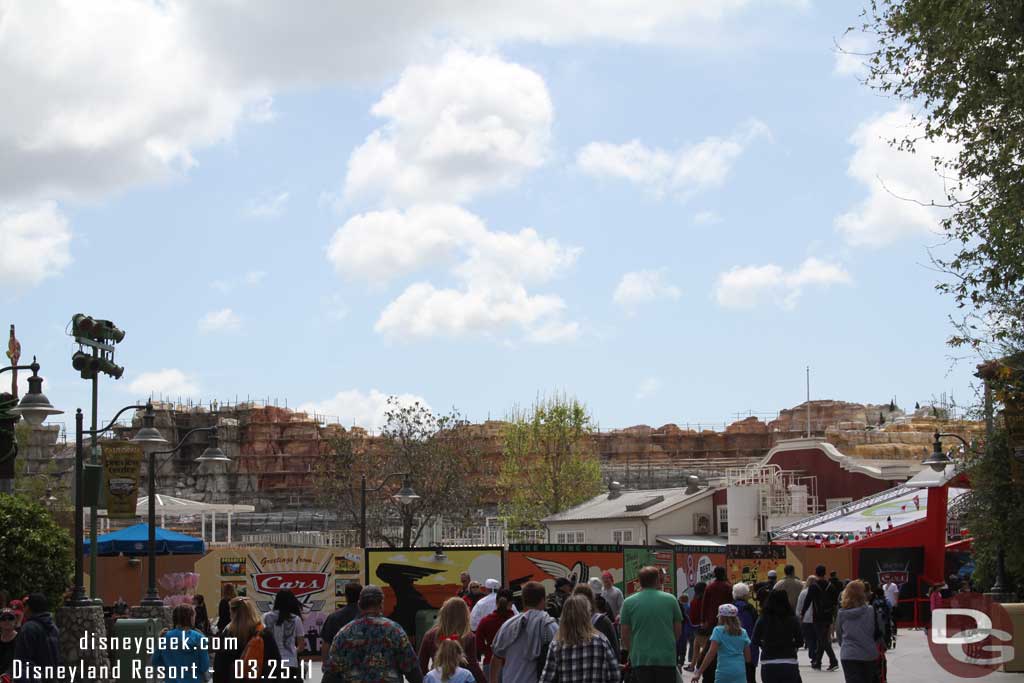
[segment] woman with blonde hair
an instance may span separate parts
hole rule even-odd
[[[471,671],[462,666],[465,660],[463,651],[458,633],[445,636],[442,636],[434,657],[434,668],[429,671],[424,678],[425,683],[473,683],[475,679]],[[462,601],[458,597],[452,599]]]
[[[858,579],[849,583],[843,591],[836,623],[836,634],[840,649],[840,658],[846,683],[870,683],[875,680],[878,672],[879,642],[883,626],[875,610],[868,602],[865,584]]]
[[[596,604],[596,596],[591,586],[584,584],[578,584],[573,591],[573,595],[581,595],[586,598],[590,604],[591,610],[591,624],[601,633],[607,638],[614,652],[618,654],[620,650],[618,637],[612,622],[603,612],[598,610]]]
[[[235,648],[218,650],[214,659],[214,683],[233,683],[237,681],[265,680],[280,673],[281,665],[281,654],[273,634],[264,627],[261,616],[254,601],[246,597],[236,597],[229,602],[231,620],[222,636],[234,640]]]
[[[563,605],[555,639],[550,645],[539,683],[554,683],[558,681],[572,681],[585,680],[591,683],[617,683],[621,680],[618,655],[613,651],[606,637],[597,631],[591,623],[591,605],[586,596],[577,594],[568,598]]]
[[[420,646],[418,655],[421,672],[425,675],[438,665],[440,645],[453,636],[457,636],[460,654],[463,660],[462,666],[470,672],[477,683],[487,683],[480,665],[475,634],[470,629],[470,609],[463,599],[454,596],[446,600],[439,611],[436,623],[424,636]],[[430,665],[433,658],[433,667]]]
[[[713,629],[707,650],[700,666],[694,673],[693,682],[699,681],[707,669],[715,662],[715,683],[747,683],[747,664],[751,662],[750,639],[740,622],[736,606],[727,602],[718,607],[718,625]]]

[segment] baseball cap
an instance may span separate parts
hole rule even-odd
[[[485,579],[484,586],[492,591],[498,589],[502,586],[498,580],[491,578]]]
[[[384,596],[382,589],[374,584],[368,584],[362,588],[359,597],[359,604],[375,604],[383,602]]]
[[[723,617],[734,617],[738,616],[738,610],[735,605],[727,603],[719,606],[718,612],[718,616]]]
[[[588,582],[591,589],[596,593],[601,591],[603,587],[601,580],[596,577],[591,577]]]
[[[605,571],[601,574],[602,579],[607,579],[612,580],[613,576],[611,572],[609,571]]]
[[[776,578],[777,574],[776,570],[769,570],[767,574],[768,578]]]

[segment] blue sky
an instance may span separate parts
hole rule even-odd
[[[804,400],[804,366],[812,366],[812,396],[864,402],[924,402],[944,392],[969,400],[970,362],[951,367],[945,340],[952,303],[935,292],[926,248],[943,246],[934,231],[940,215],[895,197],[942,198],[928,156],[949,150],[925,149],[915,159],[888,149],[883,138],[905,131],[909,111],[861,86],[856,59],[836,53],[834,43],[858,17],[856,2],[653,2],[640,9],[609,3],[575,3],[572,9],[527,3],[420,3],[415,11],[313,3],[299,16],[282,2],[238,12],[226,1],[202,3],[0,3],[0,65],[23,95],[0,127],[0,270],[2,321],[16,323],[25,356],[39,355],[50,399],[68,412],[88,404],[88,386],[71,368],[67,321],[78,311],[113,320],[128,332],[116,359],[128,369],[121,381],[101,380],[101,415],[149,394],[223,400],[269,397],[373,427],[386,393],[420,397],[437,410],[455,406],[473,420],[496,417],[544,392],[567,391],[587,402],[601,427],[731,420],[740,411],[772,412]]]

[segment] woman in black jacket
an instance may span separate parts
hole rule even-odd
[[[229,606],[230,601],[237,596],[236,590],[234,585],[230,583],[222,583],[221,598],[218,609],[217,633],[221,634],[224,632],[231,620],[231,616]]]
[[[800,623],[791,606],[785,591],[775,590],[770,593],[762,615],[755,624],[751,639],[752,644],[760,648],[761,680],[765,683],[802,683],[796,651],[803,645]]]

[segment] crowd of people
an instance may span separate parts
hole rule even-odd
[[[463,573],[461,589],[442,604],[435,623],[415,644],[402,627],[384,615],[384,591],[376,585],[345,585],[347,604],[326,617],[320,633],[324,683],[375,681],[446,683],[676,683],[688,672],[696,683],[755,683],[792,683],[801,681],[798,652],[805,647],[812,669],[842,670],[846,683],[886,683],[886,651],[895,644],[894,610],[900,591],[894,583],[872,587],[860,580],[843,581],[820,565],[802,582],[788,564],[780,581],[772,570],[765,582],[730,584],[724,567],[714,567],[712,580],[695,585],[693,595],[676,597],[663,589],[666,577],[660,569],[647,566],[639,571],[639,590],[625,598],[609,572],[579,584],[560,578],[550,594],[539,581],[522,584],[517,600],[496,578],[478,582]],[[290,590],[276,594],[272,610],[262,615],[255,601],[225,587],[214,626],[201,600],[174,608],[171,628],[160,635],[195,646],[156,649],[153,665],[200,672],[196,677],[168,678],[169,683],[202,682],[211,669],[213,683],[233,683],[244,680],[303,680],[299,657],[305,646],[300,603]],[[34,594],[11,602],[0,610],[0,673],[10,673],[15,659],[38,666],[60,665],[58,636],[45,595]],[[212,631],[232,639],[233,646],[208,652],[197,644]]]

